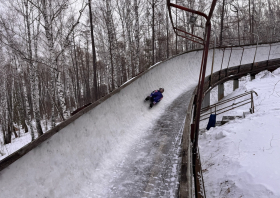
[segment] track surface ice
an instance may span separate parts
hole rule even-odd
[[[110,182],[110,191],[107,197],[120,197],[124,198],[141,197],[176,197],[178,186],[179,163],[180,147],[184,119],[187,111],[187,108],[193,89],[183,94],[174,101],[165,111],[162,116],[158,119],[153,127],[146,131],[144,136],[133,146],[125,158],[116,168]],[[160,108],[160,103],[151,110],[151,111]],[[147,102],[145,105],[148,106]]]

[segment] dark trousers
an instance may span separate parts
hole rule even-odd
[[[146,101],[150,101],[150,103],[153,103],[153,97],[149,96],[147,96],[145,100]]]

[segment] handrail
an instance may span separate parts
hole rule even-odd
[[[219,115],[226,112],[234,109],[245,105],[251,103],[251,108],[250,112],[253,113],[254,113],[253,93],[255,93],[257,97],[258,95],[254,90],[247,92],[231,98],[219,102],[208,107],[206,107],[201,110],[201,114],[200,121],[202,121],[208,119],[208,117],[205,118],[201,118],[212,114],[212,108],[216,109],[214,111],[216,115]],[[248,95],[252,96],[251,97],[238,102],[227,106],[217,110],[217,107],[232,101],[237,99],[240,98],[247,96]],[[210,113],[208,112],[210,109]],[[237,104],[241,104],[242,105],[240,105]],[[247,101],[250,100],[249,102]],[[221,111],[224,110],[226,111]],[[229,108],[231,109],[228,109]],[[226,109],[228,110],[225,110]]]
[[[254,91],[252,90],[248,92],[246,92],[244,93],[233,97],[225,100],[220,101],[214,104],[207,107],[202,108],[201,111],[202,112],[206,110],[207,112],[207,109],[211,108],[215,106],[221,105],[236,99],[239,98],[240,98],[246,95],[251,94],[251,92],[255,93],[258,97],[258,94]]]
[[[249,92],[246,92],[237,96],[235,96],[231,98],[221,101],[207,107],[202,108],[201,111],[202,112],[207,111],[211,108],[216,106],[221,105],[236,99],[249,94],[247,93]]]

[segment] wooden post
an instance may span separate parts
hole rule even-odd
[[[218,101],[220,101],[223,97],[224,99],[224,83],[222,83],[218,85]]]
[[[251,105],[252,113],[254,113],[254,105],[253,96],[253,92],[251,90]]]
[[[238,88],[239,88],[239,79],[234,79],[233,82],[233,91]]]
[[[240,66],[242,61],[244,50],[244,46],[243,48],[242,55],[240,61]]]

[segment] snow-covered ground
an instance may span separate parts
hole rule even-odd
[[[188,97],[198,80],[202,51],[196,51],[181,55],[161,63],[151,69],[141,77],[133,80],[131,84],[79,118],[5,169],[0,172],[0,197],[47,197],[58,198],[65,197],[69,198],[90,197],[123,197],[134,197],[132,189],[139,189],[146,185],[135,197],[173,197],[176,185],[176,164],[178,160],[177,151],[171,145],[177,145],[180,129],[185,115],[176,113],[174,104],[186,93],[186,97],[179,100],[188,103]],[[243,48],[234,48],[230,56],[231,49],[225,50],[223,59],[223,50],[216,50],[215,58],[214,71],[223,68],[239,65]],[[150,111],[147,104],[143,104],[143,100],[152,90],[165,87],[164,99]],[[261,45],[258,50],[256,61],[267,60],[269,52],[269,45]],[[241,64],[252,63],[255,47],[246,47]],[[270,58],[280,58],[279,45],[271,46]],[[212,54],[210,50],[207,73],[206,75],[210,75]],[[171,119],[177,121],[176,127],[169,129]],[[147,183],[134,184],[140,173],[142,181]],[[141,140],[147,140],[144,144]],[[150,174],[144,174],[148,170]],[[164,130],[153,130],[160,128]],[[167,154],[168,148],[171,152]],[[146,161],[149,162],[147,167]],[[170,133],[170,136],[165,135]]]
[[[17,137],[16,139],[13,133],[12,138],[12,143],[8,144],[3,144],[3,142],[4,141],[0,140],[0,160],[1,160],[14,152],[21,148],[25,145],[29,143],[30,143],[31,139],[30,133],[24,133],[24,130],[20,129],[20,131],[17,131],[17,134],[21,136]],[[1,131],[0,131],[1,134],[3,132]]]
[[[245,118],[237,119],[211,129],[200,136],[199,143],[207,197],[223,198],[243,197],[266,198],[273,198],[280,197],[280,190],[279,186],[280,182],[280,68],[271,73],[267,71],[257,74],[255,80],[251,81],[249,77],[244,77],[240,82],[240,88],[227,95],[225,99],[241,94],[247,91],[253,90],[257,92],[258,96],[254,95],[255,113],[247,115]],[[250,104],[223,114],[224,115],[242,115],[242,112],[249,112]],[[227,83],[225,89],[227,93],[232,92],[232,84]],[[221,120],[221,116],[216,120]]]
[[[18,129],[16,132],[18,136],[16,138],[14,133],[12,133],[11,142],[10,144],[3,144],[4,140],[3,141],[3,136],[0,136],[0,160],[4,159],[6,157],[14,152],[15,152],[27,144],[31,142],[32,138],[31,139],[30,128],[29,126],[29,132],[25,133],[25,130],[20,126],[18,126],[14,124],[14,126]],[[51,123],[47,120],[43,120],[45,121],[41,121],[41,124],[43,132],[44,133],[47,131],[51,128]],[[36,125],[35,121],[33,121],[32,124],[35,132],[34,134],[35,138],[37,138]],[[3,133],[0,126],[0,131],[1,135]],[[60,123],[58,122],[57,122],[56,125]]]

